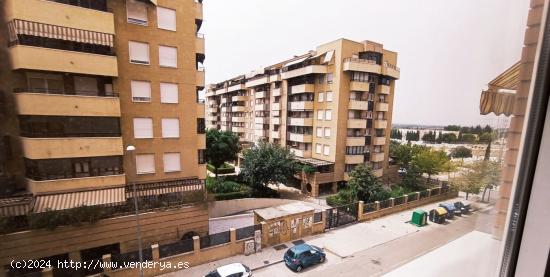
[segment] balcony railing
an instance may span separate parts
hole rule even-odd
[[[118,93],[102,91],[97,91],[75,90],[60,89],[48,88],[14,88],[13,91],[15,93],[38,93],[45,94],[68,95],[89,96],[108,97],[119,97]]]
[[[86,8],[106,12],[107,10],[107,0],[92,0],[88,1],[76,0],[48,0],[50,1],[59,3],[64,4]]]

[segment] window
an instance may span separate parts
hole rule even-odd
[[[160,83],[160,85],[161,103],[178,103],[178,84],[170,83]]]
[[[45,74],[39,73],[31,72],[27,73],[28,85],[30,92],[51,93],[64,93],[64,88],[63,75],[59,74]]]
[[[320,84],[324,83],[325,78],[324,75],[319,75],[318,79],[318,83]]]
[[[130,62],[132,63],[143,64],[147,64],[147,66],[150,62],[149,55],[149,44],[147,43],[136,42],[134,41],[129,41],[129,48]]]
[[[321,127],[317,127],[316,129],[316,133],[317,137],[322,137],[323,135],[323,128]]]
[[[164,159],[163,157],[164,167],[164,172],[174,172],[181,171],[180,157],[180,153],[164,153]]]
[[[317,113],[317,119],[319,120],[323,120],[323,116],[324,112],[323,110],[318,110]]]
[[[138,81],[132,80],[131,83],[131,88],[132,98],[133,102],[150,102],[151,100],[151,86],[150,82],[144,81]]]
[[[162,137],[165,138],[179,138],[179,119],[177,118],[163,118],[162,121]]]
[[[153,125],[152,118],[135,118],[133,119],[134,127],[134,138],[153,138]]]
[[[320,92],[318,96],[318,102],[323,102],[324,100],[324,93],[322,92]]]
[[[324,136],[326,137],[330,137],[331,135],[331,128],[329,127],[325,127],[324,130]]]
[[[206,163],[205,156],[205,150],[203,149],[199,149],[198,152],[198,164],[204,164]]]
[[[150,174],[155,173],[155,164],[154,155],[152,154],[137,154],[136,157],[136,173],[139,174]]]
[[[159,46],[159,62],[160,66],[165,67],[173,67],[173,68],[177,67],[177,48],[175,47],[163,46]]]
[[[324,155],[328,156],[329,154],[330,156],[330,146],[328,145],[324,145],[324,150],[323,148]]]
[[[92,77],[88,77],[76,76],[74,77],[75,89],[75,94],[80,95],[88,95],[93,96],[98,95],[98,86],[97,79]]]
[[[197,133],[200,134],[204,134],[206,133],[206,129],[205,120],[204,118],[197,118]]]
[[[333,100],[333,95],[332,91],[328,91],[327,93],[326,91],[326,101],[328,102],[332,102]]]
[[[175,10],[161,7],[157,7],[157,16],[158,28],[167,30],[176,31],[176,12]]]
[[[134,24],[142,25],[146,26],[148,24],[147,11],[147,4],[141,1],[135,0],[127,0],[126,2],[127,14],[127,22]]]
[[[322,152],[322,145],[320,144],[316,144],[316,152],[317,154],[321,154]]]
[[[326,110],[325,113],[325,120],[331,120],[332,118],[332,110]]]
[[[75,177],[86,177],[90,176],[90,162],[88,161],[78,161],[73,164],[74,166]]]
[[[327,76],[327,82],[328,84],[332,84],[333,82],[333,73],[329,73],[325,76]]]

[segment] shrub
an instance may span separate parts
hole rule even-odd
[[[280,198],[280,194],[277,191],[267,187],[263,187],[261,188],[253,189],[252,192],[252,197],[261,198]]]
[[[220,174],[228,174],[235,173],[235,167],[232,166],[226,163],[221,167],[219,168],[218,169],[217,173]],[[213,165],[209,164],[207,164],[207,170],[213,173],[215,173],[215,168]]]
[[[310,175],[315,174],[316,170],[315,168],[309,165],[304,165],[302,168],[302,170],[305,174]]]
[[[243,191],[227,193],[215,194],[214,196],[215,200],[229,200],[236,199],[247,198],[251,197],[251,194],[250,190],[247,190]]]

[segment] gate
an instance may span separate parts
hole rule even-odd
[[[325,229],[335,228],[336,227],[341,226],[355,222],[358,220],[358,202],[329,209],[326,212],[327,216]]]

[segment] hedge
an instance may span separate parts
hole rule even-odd
[[[228,174],[235,173],[235,169],[234,167],[227,164],[224,164],[224,166],[220,167],[217,172],[219,174]],[[210,164],[207,164],[207,168],[209,172],[215,173],[216,172],[214,166]]]
[[[247,198],[251,197],[251,193],[250,190],[245,190],[247,191],[244,191],[228,193],[214,194],[215,200],[219,201],[220,200],[229,200],[236,199]]]

